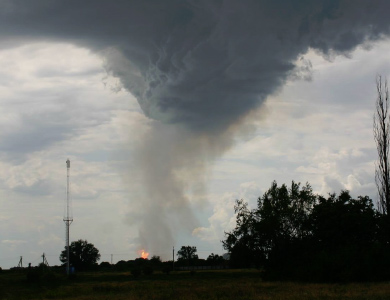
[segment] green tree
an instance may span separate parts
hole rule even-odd
[[[81,240],[72,242],[69,248],[70,262],[71,266],[73,266],[79,271],[83,271],[88,269],[97,264],[100,258],[99,249],[95,248],[93,244],[87,242],[87,240]],[[67,253],[66,248],[61,252],[60,257],[60,261],[65,264],[67,260]]]
[[[208,256],[207,260],[207,264],[213,266],[217,266],[223,264],[224,260],[223,257],[217,254],[212,253]]]
[[[258,199],[257,208],[249,209],[247,204],[242,200],[237,200],[235,205],[236,219],[236,226],[232,231],[227,233],[222,245],[230,252],[230,262],[232,266],[241,267],[261,265],[265,270],[265,279],[290,280],[339,281],[384,280],[390,279],[390,248],[387,237],[388,233],[386,215],[377,211],[369,197],[352,198],[348,191],[341,191],[340,195],[330,194],[327,198],[313,194],[312,190],[309,184],[302,186],[298,183],[292,182],[290,189],[286,185],[278,186],[274,181],[269,189],[263,196]]]
[[[150,262],[152,266],[157,267],[161,266],[162,264],[162,262],[160,256],[157,256],[155,255],[151,257]]]
[[[341,191],[340,195],[331,194],[326,198],[319,196],[319,202],[314,208],[311,215],[311,229],[312,233],[311,244],[311,263],[305,268],[310,271],[312,277],[322,281],[348,281],[352,280],[356,281],[372,279],[378,276],[383,276],[382,266],[386,264],[386,259],[378,259],[385,248],[380,243],[379,228],[380,214],[374,208],[372,201],[369,197],[360,197],[353,199],[348,191]]]
[[[194,246],[182,246],[180,250],[178,250],[177,254],[179,263],[180,262],[186,262],[190,267],[191,263],[192,263],[198,259],[198,255],[195,253],[197,252],[197,248]]]
[[[253,265],[258,266],[269,263],[272,256],[278,256],[279,249],[285,249],[294,243],[298,243],[311,233],[308,229],[308,222],[310,213],[316,201],[316,197],[313,193],[311,187],[308,183],[301,187],[300,183],[296,183],[293,181],[290,188],[285,185],[280,186],[274,181],[268,191],[263,196],[258,198],[257,208],[252,210],[248,208],[248,204],[241,200],[237,200],[234,208],[236,215],[236,227],[230,232],[225,233],[227,238],[223,242],[223,247],[230,252],[230,262],[233,267],[248,267]]]
[[[377,91],[377,99],[375,107],[375,111],[373,121],[373,125],[374,139],[377,145],[378,159],[375,169],[375,180],[379,196],[379,207],[383,214],[389,214],[390,206],[390,160],[389,156],[390,140],[390,127],[389,104],[389,99],[388,84],[386,78],[383,83],[382,76],[378,76],[376,81]]]
[[[105,262],[101,262],[99,266],[101,270],[102,269],[107,270],[112,268],[112,266],[109,262],[103,261]]]
[[[244,267],[249,267],[256,261],[262,260],[263,256],[260,249],[259,240],[257,239],[256,226],[258,219],[255,210],[250,210],[247,203],[242,199],[236,201],[234,208],[236,216],[236,227],[230,232],[225,232],[226,240],[222,241],[224,247],[230,254],[230,263],[231,267],[239,268]]]
[[[352,245],[363,246],[375,242],[377,238],[378,213],[375,210],[371,199],[367,196],[356,199],[352,198],[348,191],[341,191],[340,195],[330,194],[328,198],[319,197],[319,203],[315,206],[311,215],[311,228],[315,241],[319,243],[321,248],[328,247],[338,247],[342,245]]]

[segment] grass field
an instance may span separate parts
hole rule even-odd
[[[101,272],[79,274],[73,279],[68,279],[64,276],[57,274],[54,278],[49,276],[39,282],[31,283],[27,282],[25,274],[4,272],[0,274],[0,299],[75,299],[80,300],[97,299],[186,299],[303,299],[390,299],[390,283],[328,284],[312,284],[285,282],[262,282],[259,270],[220,270],[218,271],[198,271],[193,274],[189,272],[175,272],[168,275],[158,272],[148,276],[144,275],[136,279],[128,273]]]

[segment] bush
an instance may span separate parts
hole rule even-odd
[[[54,272],[50,271],[46,273],[42,276],[42,279],[47,283],[56,283],[58,281],[58,277]]]
[[[164,266],[164,269],[163,267],[162,272],[169,275],[170,271],[171,273],[172,268],[169,266]]]
[[[26,278],[28,283],[36,283],[40,282],[41,276],[41,272],[39,270],[35,269],[29,269],[28,273],[26,274]]]
[[[149,275],[153,274],[154,271],[152,267],[150,266],[145,266],[143,269],[144,276],[145,275]]]
[[[131,274],[136,278],[138,278],[141,274],[141,270],[137,268],[135,268],[131,270]]]
[[[118,271],[128,271],[128,265],[126,261],[122,260],[120,261],[118,261],[115,266],[115,269]]]
[[[112,267],[110,263],[108,262],[101,262],[99,268],[105,270],[110,269]]]

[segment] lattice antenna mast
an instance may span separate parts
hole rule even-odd
[[[67,170],[67,178],[66,199],[66,208],[65,215],[63,221],[65,222],[66,230],[66,249],[67,253],[66,270],[68,276],[70,273],[70,265],[69,236],[69,232],[70,226],[73,221],[73,218],[71,213],[70,200],[70,161],[68,158],[66,162]]]

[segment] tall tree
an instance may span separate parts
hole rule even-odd
[[[226,240],[222,241],[224,248],[230,252],[230,264],[234,267],[248,267],[252,265],[260,266],[267,262],[271,262],[271,257],[279,256],[276,250],[282,249],[286,249],[292,244],[300,243],[305,238],[311,234],[308,228],[309,216],[316,199],[311,187],[308,183],[302,187],[300,183],[292,182],[290,189],[284,184],[280,186],[274,181],[269,190],[265,192],[263,196],[258,198],[257,209],[252,210],[248,208],[248,204],[241,200],[237,200],[234,208],[236,215],[236,227],[230,232],[225,232]],[[272,260],[276,262],[283,262],[277,258],[273,258]],[[283,251],[282,259],[287,258]]]
[[[330,194],[327,198],[314,194],[311,187],[308,183],[302,186],[298,183],[292,182],[291,187],[284,185],[279,186],[273,181],[271,188],[258,198],[257,208],[251,210],[243,200],[237,200],[234,208],[236,215],[236,227],[230,232],[226,232],[226,239],[222,242],[225,249],[229,251],[230,257],[229,264],[233,267],[241,267],[260,266],[264,271],[264,279],[273,280],[355,281],[364,280],[387,280],[390,276],[390,240],[387,220],[389,215],[381,214],[375,209],[371,199],[367,196],[353,199],[347,191],[341,191],[340,195]]]
[[[198,259],[198,255],[196,254],[197,250],[198,249],[194,246],[182,246],[180,250],[177,252],[178,260],[181,261],[186,261],[189,266],[191,262]]]
[[[388,214],[390,209],[390,173],[389,156],[390,136],[389,97],[388,86],[387,79],[382,80],[382,76],[378,76],[376,81],[377,91],[377,96],[376,107],[373,120],[373,126],[374,138],[376,143],[378,155],[378,159],[375,170],[375,181],[377,186],[379,197],[379,208],[383,214]]]
[[[236,215],[236,227],[230,232],[225,232],[226,240],[222,241],[224,249],[229,251],[230,257],[230,266],[236,268],[249,267],[253,264],[260,264],[255,262],[264,260],[263,242],[258,237],[257,225],[260,221],[256,214],[256,210],[253,210],[248,207],[248,203],[242,199],[235,202],[234,211]]]
[[[92,244],[87,242],[86,240],[79,240],[71,243],[69,247],[70,260],[70,264],[80,271],[86,270],[97,263],[100,258],[99,250]],[[67,261],[67,251],[66,247],[61,253],[60,257],[60,261],[64,263]]]

